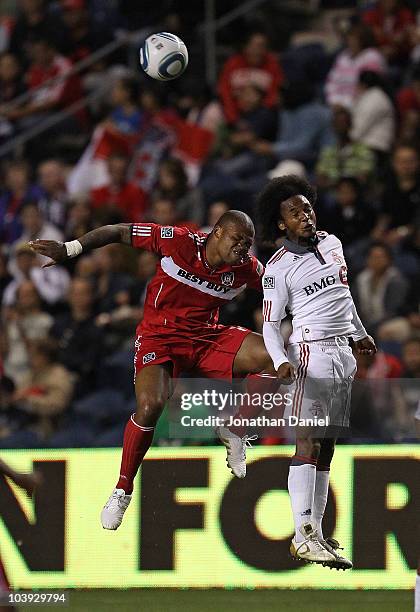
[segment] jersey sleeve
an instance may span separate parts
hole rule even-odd
[[[272,322],[281,321],[286,315],[286,307],[289,300],[289,296],[284,273],[275,271],[269,265],[265,271],[263,278],[263,289],[264,293],[263,310],[263,318],[265,322]]]
[[[164,226],[152,223],[136,223],[132,224],[131,235],[132,246],[136,248],[149,250],[161,256],[169,255],[175,251],[179,246],[180,242],[184,236],[188,234],[186,228],[179,228],[171,226]]]
[[[247,287],[260,291],[262,291],[262,280],[264,272],[264,266],[256,257],[252,256],[250,277],[247,281]]]

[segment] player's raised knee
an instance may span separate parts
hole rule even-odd
[[[165,405],[165,401],[164,396],[145,392],[142,392],[137,395],[137,408],[135,416],[135,420],[140,426],[153,427],[156,423]]]

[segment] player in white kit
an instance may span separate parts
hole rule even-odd
[[[316,231],[316,218],[313,208],[316,198],[315,190],[304,180],[295,176],[285,176],[271,181],[259,196],[258,205],[263,240],[274,242],[283,235],[282,246],[267,263],[264,278],[263,336],[278,376],[284,384],[292,384],[293,402],[288,415],[304,419],[309,425],[296,428],[296,450],[289,469],[288,486],[295,526],[295,535],[291,544],[292,557],[306,561],[318,563],[339,569],[350,569],[353,563],[338,553],[338,543],[330,538],[325,539],[322,532],[322,520],[327,502],[330,464],[333,456],[337,428],[348,426],[351,386],[356,370],[356,362],[349,344],[349,337],[359,353],[371,354],[377,351],[373,339],[368,335],[357,314],[347,281],[347,269],[340,240],[334,235]],[[279,325],[288,312],[291,316],[293,328],[286,351]],[[330,428],[310,427],[310,420],[315,418],[329,420]]]

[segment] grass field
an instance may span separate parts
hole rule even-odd
[[[216,590],[132,589],[134,590],[106,590],[70,591],[70,605],[66,607],[21,607],[20,612],[60,609],[76,612],[105,612],[109,611],[128,612],[216,612],[241,612],[245,610],[274,612],[291,609],[295,612],[366,612],[413,612],[413,593],[405,591],[324,591],[304,590],[292,591],[265,589],[257,590]]]

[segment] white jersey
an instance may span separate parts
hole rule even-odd
[[[349,288],[347,278],[347,269],[341,242],[335,235],[317,231],[318,243],[310,249],[285,240],[283,245],[268,262],[263,279],[264,297],[263,315],[265,323],[280,322],[289,312],[292,317],[293,331],[288,343],[308,342],[341,336],[352,336],[356,341],[368,335],[357,314]],[[287,359],[282,348],[283,359],[277,354],[273,361],[276,368]],[[272,351],[267,347],[272,357]]]

